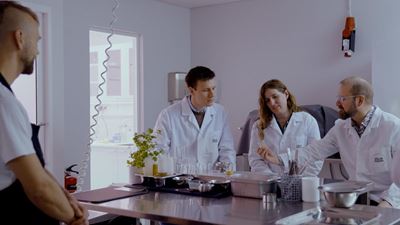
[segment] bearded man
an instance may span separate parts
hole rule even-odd
[[[87,210],[59,185],[55,179],[44,167],[37,154],[41,151],[38,146],[33,144],[31,139],[33,133],[26,111],[13,93],[11,85],[21,74],[32,74],[34,61],[38,53],[37,43],[40,39],[39,28],[39,21],[36,14],[30,9],[14,1],[0,1],[0,122],[0,198],[3,205],[2,214],[2,224],[49,225],[59,224],[63,222],[68,225],[88,225]]]

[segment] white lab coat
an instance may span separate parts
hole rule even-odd
[[[399,151],[395,154],[392,165],[392,169],[391,173],[393,182],[399,187],[400,187],[400,151]]]
[[[264,131],[264,138],[263,142],[274,152],[278,154],[285,153],[287,152],[287,147],[291,149],[293,157],[295,149],[300,149],[311,143],[312,141],[321,139],[319,129],[316,119],[306,112],[294,112],[290,119],[284,134],[283,135],[275,118],[275,117],[272,118],[271,123]],[[252,125],[249,154],[249,163],[252,172],[262,172],[270,174],[278,174],[283,172],[281,167],[267,162],[261,158],[257,152],[258,147],[260,146],[260,140],[258,134],[258,128],[259,120]],[[304,172],[303,174],[317,176],[322,166],[323,161],[316,161],[309,166]]]
[[[400,119],[391,114],[384,112],[377,107],[369,124],[360,138],[356,131],[352,126],[350,118],[345,120],[337,120],[334,127],[330,129],[327,135],[319,141],[314,142],[303,150],[305,151],[300,151],[300,164],[310,160],[323,159],[339,151],[345,168],[349,175],[350,180],[373,182],[370,199],[380,202],[382,198],[391,203],[392,207],[400,208],[400,189],[393,182],[391,178],[391,167],[393,163],[393,157],[400,147]],[[288,155],[282,154],[280,156],[285,163]]]
[[[207,107],[201,129],[189,105],[189,98],[185,96],[182,100],[162,110],[157,119],[154,129],[161,130],[161,134],[157,141],[158,146],[168,152],[179,151],[185,151],[184,155],[202,164],[213,164],[218,161],[225,162],[232,162],[235,169],[235,154],[233,137],[229,126],[227,114],[224,109],[220,104],[215,103],[211,106]]]

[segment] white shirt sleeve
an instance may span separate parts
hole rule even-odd
[[[251,167],[251,171],[254,172],[274,173],[273,172],[266,161],[260,157],[258,153],[257,152],[258,147],[259,149],[260,142],[258,134],[258,125],[259,121],[256,121],[253,125],[251,131],[250,143],[249,150],[248,161],[249,159],[249,166]]]
[[[170,152],[174,149],[170,149],[171,140],[170,127],[171,127],[170,122],[169,116],[166,110],[162,110],[159,115],[156,122],[154,127],[154,131],[160,130],[160,135],[158,135],[156,141],[157,143],[157,147],[164,150],[166,154],[167,153]]]
[[[231,162],[233,165],[234,170],[236,167],[236,152],[234,148],[234,145],[233,136],[231,132],[230,126],[229,126],[227,114],[224,111],[224,118],[222,134],[218,147],[219,151],[219,161],[224,162]]]
[[[0,158],[4,164],[18,157],[35,153],[31,139],[32,132],[28,117],[26,112],[23,108],[21,104],[12,96],[3,95],[0,99],[1,102],[0,107],[0,126],[1,130],[0,135]]]
[[[321,139],[320,137],[320,133],[318,124],[315,118],[311,116],[307,116],[307,145],[309,145],[314,142]],[[306,168],[304,172],[303,171],[303,175],[310,176],[316,176],[319,174],[323,164],[323,160],[316,160],[311,162],[307,162]]]

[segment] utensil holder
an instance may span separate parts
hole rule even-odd
[[[281,181],[279,182],[279,186],[281,190],[281,196],[282,200],[287,201],[301,201],[302,197],[302,176],[300,175],[291,175],[285,174],[281,177]]]

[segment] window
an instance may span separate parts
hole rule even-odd
[[[108,32],[90,30],[90,112],[92,117],[95,113],[94,107],[98,102],[96,97],[100,92],[98,87],[103,81],[100,75],[103,74],[104,79],[104,84],[102,88],[104,92],[100,97],[102,103],[99,107],[99,116],[97,117],[98,125],[94,127],[95,133],[93,137],[94,142],[91,147],[91,188],[97,188],[107,186],[113,183],[128,182],[128,168],[126,163],[132,143],[132,135],[137,131],[138,117],[138,61],[138,37],[130,33],[116,33],[111,37],[112,47],[108,52],[110,58],[106,64],[108,68],[106,72],[103,63],[107,56],[104,51],[109,45],[107,41]]]

